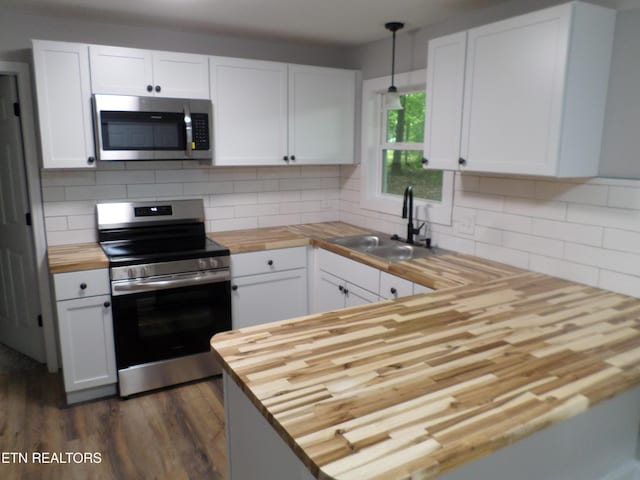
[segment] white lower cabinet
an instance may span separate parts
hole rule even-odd
[[[306,246],[235,254],[231,258],[232,286],[232,328],[237,329],[305,315],[308,313]]]
[[[56,293],[56,305],[61,351],[64,383],[68,404],[87,400],[115,393],[117,379],[108,273],[106,269],[84,271],[58,274],[54,275],[54,282]]]
[[[381,299],[394,299],[415,294],[431,292],[433,289],[410,281],[400,277],[385,272],[381,272],[380,277],[380,286],[379,295]]]

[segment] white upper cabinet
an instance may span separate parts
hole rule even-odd
[[[209,80],[208,57],[201,55],[159,51],[153,51],[120,47],[92,45],[90,49],[91,83],[93,93],[145,96],[159,96],[179,98],[209,99]]]
[[[289,65],[289,152],[290,160],[299,164],[328,164],[353,163],[354,156],[356,73],[350,70],[294,65]]]
[[[615,21],[615,11],[589,4],[573,2],[472,29],[467,32],[466,49],[462,49],[452,36],[430,42],[427,80],[434,83],[431,100],[428,93],[427,108],[431,105],[434,110],[428,113],[432,125],[427,126],[426,168],[457,168],[470,171],[566,177],[592,176],[597,175]],[[459,64],[465,58],[463,108],[456,109],[455,89],[459,88]],[[459,159],[455,147],[451,147],[451,139],[455,140],[457,120],[452,112],[460,115],[461,125]],[[452,85],[443,88],[448,78]]]
[[[288,125],[287,102],[287,64],[222,57],[210,57],[211,98],[214,106],[215,165],[264,165],[285,164],[284,158],[287,154],[287,133]]]
[[[95,149],[93,135],[88,47],[82,44],[33,40],[33,54],[39,127],[41,137],[43,168],[95,168]]]
[[[428,168],[448,170],[457,168],[460,152],[461,118],[464,87],[465,57],[467,32],[462,32],[430,41],[428,47],[428,63],[426,87],[426,115],[424,141],[424,154],[425,164]]]
[[[210,57],[211,98],[213,102],[215,130],[214,165],[281,165],[354,163],[354,150],[356,83],[356,71],[222,57]]]

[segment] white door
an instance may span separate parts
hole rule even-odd
[[[294,163],[321,164],[342,164],[354,162],[354,142],[356,75],[355,71],[296,65],[289,65],[289,157]]]
[[[315,291],[316,299],[316,304],[315,313],[335,310],[345,308],[345,293],[344,295],[345,281],[324,271],[320,271]]]
[[[209,66],[208,57],[204,55],[187,54],[172,52],[153,52],[153,66],[154,90],[157,95],[176,98],[209,99]]]
[[[287,165],[287,91],[287,65],[282,63],[219,57],[210,57],[210,68],[211,96],[213,105],[215,128],[215,146],[214,165]]]
[[[97,46],[91,45],[89,49],[91,73],[91,93],[147,96],[154,95],[153,68],[152,56],[150,51],[139,49],[105,46]]]
[[[237,329],[302,316],[308,314],[307,295],[307,268],[301,268],[287,271],[241,277],[233,279],[232,302],[233,315],[232,320],[232,328]]]
[[[12,76],[0,76],[0,245],[0,342],[41,362],[45,362],[45,355],[42,329],[38,326],[39,298],[33,249],[32,229],[26,225],[26,215],[29,211],[29,205],[22,147],[22,136],[19,118],[14,113],[14,103],[18,102],[16,79]]]
[[[347,288],[345,297],[346,297],[345,307],[350,307],[364,305],[372,303],[379,301],[378,295],[363,289],[353,284],[347,283],[346,288]]]
[[[457,169],[460,156],[460,141],[462,120],[466,43],[466,32],[462,32],[429,41],[428,47],[426,92],[426,115],[424,139],[424,156],[427,162],[423,165],[427,168],[450,170]]]

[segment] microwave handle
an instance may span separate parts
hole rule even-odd
[[[191,115],[189,106],[185,104],[184,109],[184,117],[186,136],[186,146],[185,153],[187,157],[191,157],[193,149],[193,131]]]

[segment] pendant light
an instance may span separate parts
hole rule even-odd
[[[395,54],[396,32],[404,27],[404,23],[398,22],[389,22],[385,24],[385,28],[392,32],[392,56],[391,79],[391,85],[388,89],[386,96],[385,94],[384,104],[386,110],[402,110],[403,108],[400,101],[400,97],[394,84],[395,64]]]

